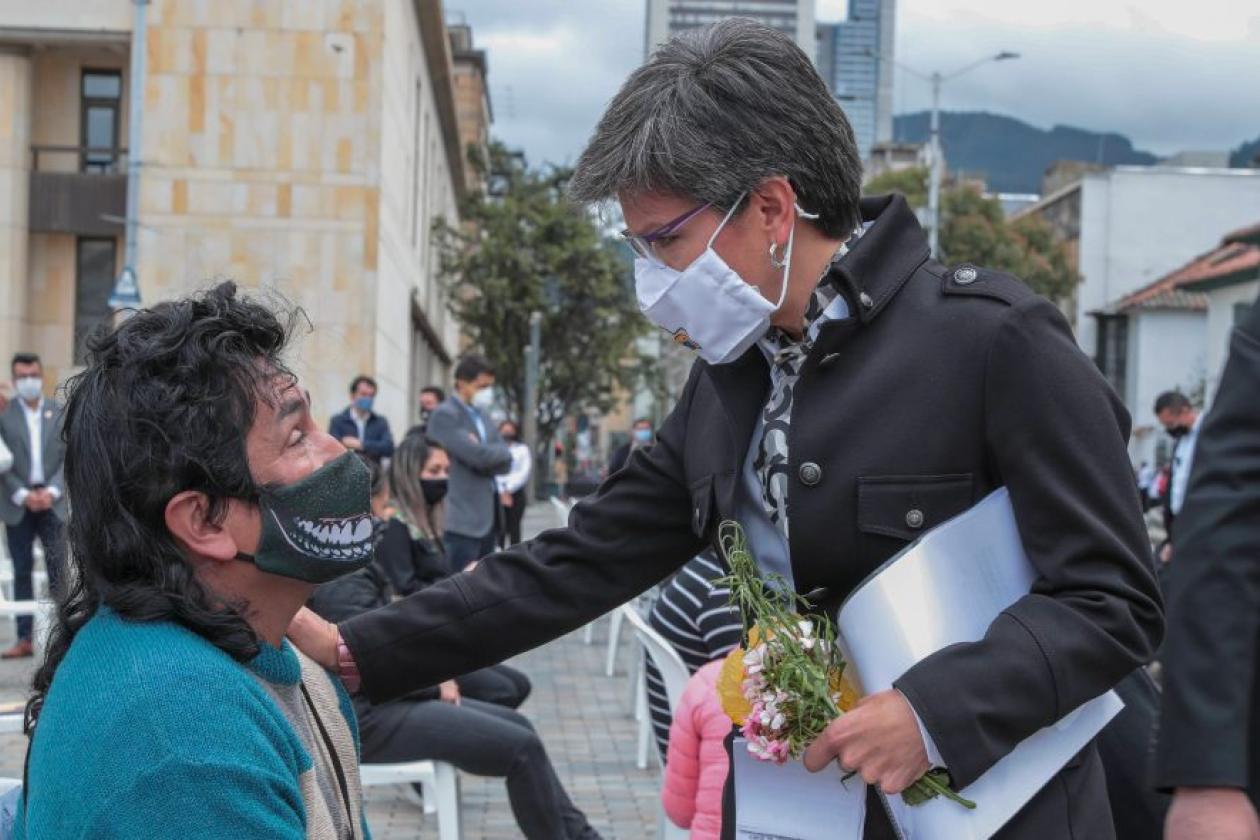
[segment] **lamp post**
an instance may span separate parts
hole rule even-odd
[[[930,167],[928,217],[930,253],[939,258],[940,202],[940,190],[943,173],[943,156],[940,144],[940,97],[942,84],[987,63],[1019,58],[1019,53],[1003,51],[991,56],[987,56],[948,74],[937,72],[926,74],[895,60],[868,49],[865,54],[881,60],[886,60],[912,75],[932,83],[932,106],[930,115],[929,162]]]
[[[139,227],[139,187],[142,146],[142,119],[147,49],[147,9],[150,0],[134,0],[134,18],[131,44],[129,82],[129,124],[125,232],[123,267],[107,303],[119,319],[123,311],[138,308],[141,302],[136,271],[136,261]]]

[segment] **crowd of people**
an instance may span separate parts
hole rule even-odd
[[[1147,706],[1160,725],[1127,710],[1026,801],[996,837],[1155,837],[1182,840],[1260,837],[1260,707],[1254,690],[1260,647],[1260,306],[1239,323],[1213,408],[1202,416],[1175,391],[1155,405],[1160,422],[1176,441],[1167,489],[1170,543],[1159,551],[1169,572],[1159,579],[1127,448],[1131,419],[1055,307],[1006,273],[936,263],[916,218],[900,197],[860,197],[861,165],[851,128],[808,57],[783,32],[735,19],[672,38],[625,82],[578,162],[567,188],[578,202],[620,201],[643,314],[700,355],[676,407],[658,428],[641,420],[596,493],[573,509],[568,524],[519,543],[521,495],[533,466],[516,424],[491,417],[495,369],[476,353],[458,360],[449,395],[435,385],[418,394],[420,423],[397,441],[375,406],[377,383],[364,374],[349,383],[349,405],[324,426],[285,357],[299,314],[268,307],[226,283],[142,310],[86,339],[86,364],[55,405],[36,355],[12,358],[13,392],[0,418],[1,507],[18,599],[32,597],[33,545],[42,544],[56,616],[27,701],[24,782],[7,796],[17,837],[366,838],[359,762],[439,758],[473,773],[503,778],[518,827],[528,839],[599,836],[558,778],[543,741],[520,708],[532,689],[527,675],[502,664],[660,586],[650,621],[693,672],[680,704],[669,708],[657,672],[649,676],[653,718],[666,759],[665,811],[696,838],[734,838],[743,796],[777,807],[774,784],[733,786],[728,768],[732,734],[714,697],[716,663],[745,630],[722,591],[723,563],[712,550],[721,521],[738,519],[761,569],[789,580],[820,611],[833,611],[861,581],[921,534],[1004,487],[1037,582],[974,640],[941,648],[828,724],[800,756],[808,772],[845,772],[866,782],[863,837],[894,836],[877,791],[895,796],[933,768],[964,790],[1031,736],[1112,687],[1125,694],[1158,655],[1165,691]],[[33,655],[29,622],[4,657]]]

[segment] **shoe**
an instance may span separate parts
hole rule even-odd
[[[28,639],[19,639],[14,645],[0,654],[0,659],[6,660],[31,657],[34,653],[32,641]]]

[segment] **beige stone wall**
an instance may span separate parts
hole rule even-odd
[[[128,32],[132,29],[133,5],[132,0],[5,0],[0,6],[0,25],[17,29],[50,29],[67,31],[114,32]]]
[[[0,52],[0,363],[6,367],[0,377],[7,379],[7,362],[23,341],[23,319],[26,305],[27,233],[31,107],[31,61],[25,54]]]
[[[436,279],[437,259],[428,234],[437,216],[455,220],[458,211],[442,134],[440,117],[420,38],[413,0],[385,0],[385,33],[383,76],[381,170],[388,174],[381,182],[376,349],[376,369],[381,387],[378,402],[396,426],[410,424],[415,418],[419,388],[430,383],[446,385],[447,372],[414,329],[411,300],[415,299],[444,339],[447,353],[455,353],[457,329],[446,310],[441,288]]]
[[[381,172],[381,84],[384,17],[381,0],[270,0],[263,2],[212,0],[155,0],[150,15],[144,133],[144,158],[139,255],[141,292],[146,303],[189,292],[228,277],[248,288],[279,292],[305,309],[315,329],[301,341],[294,359],[321,417],[344,406],[346,386],[356,372],[376,373],[377,271]]]

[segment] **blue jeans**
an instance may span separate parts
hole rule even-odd
[[[447,531],[443,536],[443,541],[448,563],[452,573],[460,572],[470,563],[494,552],[495,548],[495,529],[492,528],[490,532],[481,537],[472,537]]]
[[[33,547],[35,539],[39,539],[44,551],[45,562],[50,590],[55,595],[58,589],[63,561],[63,527],[61,521],[52,510],[33,512],[26,510],[19,524],[6,527],[8,548],[14,567],[14,600],[23,601],[33,600],[32,570],[34,565]],[[28,640],[32,639],[32,616],[19,616],[17,620],[18,638]]]

